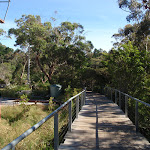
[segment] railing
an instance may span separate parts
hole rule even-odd
[[[54,116],[54,150],[57,150],[60,142],[59,141],[59,130],[58,123],[59,125],[58,112],[61,110],[66,106],[68,105],[68,131],[72,131],[71,130],[72,121],[76,118],[78,118],[78,114],[82,107],[85,103],[86,95],[86,89],[84,90],[78,94],[72,97],[63,104],[58,108],[46,117],[36,124],[29,129],[25,132],[10,143],[1,150],[11,150],[9,149],[15,150],[15,146],[21,141],[29,135],[43,124],[48,120]],[[74,107],[73,106],[73,100],[75,100]],[[74,112],[73,110],[74,108]]]
[[[116,89],[111,88],[109,87],[105,87],[105,95],[109,98],[121,108],[119,109],[122,109],[126,116],[127,117],[131,118],[130,119],[136,127],[136,131],[138,132],[139,130],[150,142],[150,104],[149,104],[131,96]]]

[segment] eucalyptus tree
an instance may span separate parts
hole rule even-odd
[[[136,24],[132,25],[130,24],[126,24],[124,28],[120,28],[118,31],[118,33],[113,34],[112,37],[115,38],[116,42],[113,43],[114,47],[118,47],[123,44],[128,43],[128,41],[134,41],[135,40],[135,36],[137,28],[136,29]]]
[[[21,19],[15,20],[15,21],[17,25],[17,29],[13,28],[9,30],[9,35],[14,34],[16,37],[16,45],[24,46],[28,44],[32,45],[31,52],[35,59],[37,64],[41,71],[48,80],[50,82],[51,82],[53,74],[58,72],[58,69],[68,66],[76,69],[81,67],[86,59],[86,53],[91,50],[91,43],[85,40],[85,38],[83,35],[84,30],[82,25],[76,23],[66,22],[62,22],[59,26],[55,27],[52,26],[51,22],[46,22],[42,23],[41,20],[40,16],[28,15],[22,15]]]
[[[149,15],[150,8],[149,10],[150,2],[149,0],[118,0],[118,2],[119,8],[120,8],[125,11],[130,13],[129,14],[126,18],[128,22],[129,21],[135,21],[139,23],[139,22],[145,18],[145,16],[149,17],[150,13]]]
[[[128,40],[134,41],[134,43],[140,50],[145,49],[148,51],[150,50],[149,48],[149,44],[150,40],[149,41],[150,30],[149,25],[150,27],[150,0],[118,0],[118,3],[119,7],[125,11],[127,11],[129,14],[126,18],[128,22],[132,21],[134,22],[133,26],[134,30],[133,31],[131,35],[130,33],[130,38],[132,34],[132,40],[131,38]],[[125,40],[127,39],[127,35],[124,39]],[[116,37],[117,33],[114,37]],[[119,35],[120,37],[120,34]]]

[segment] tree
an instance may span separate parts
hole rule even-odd
[[[111,78],[111,86],[117,88],[115,89],[119,89],[124,92],[127,93],[131,94],[133,96],[141,98],[145,93],[145,85],[148,71],[147,68],[149,68],[149,61],[148,59],[149,55],[150,54],[145,51],[140,51],[136,48],[138,47],[133,46],[131,42],[128,42],[128,44],[125,44],[116,50],[111,50],[110,52],[109,59],[108,68]]]
[[[114,47],[118,47],[123,44],[127,43],[129,41],[134,41],[135,39],[136,25],[137,24],[131,25],[132,24],[127,24],[122,30],[121,28],[117,31],[119,32],[115,34],[111,37],[115,38],[116,42],[112,45],[114,45]]]
[[[51,23],[49,22],[42,23],[41,20],[40,16],[27,15],[23,15],[19,20],[15,20],[16,23],[18,28],[15,29],[13,28],[9,30],[9,35],[14,34],[16,37],[16,45],[24,46],[28,44],[28,45],[32,45],[31,52],[32,56],[33,54],[35,59],[37,63],[37,64],[42,72],[47,78],[50,83],[52,79],[52,77],[59,69],[64,67],[65,66],[72,66],[72,68],[79,68],[83,65],[86,58],[85,56],[87,51],[90,51],[91,49],[92,44],[90,42],[86,41],[84,36],[82,36],[82,34],[84,30],[82,25],[75,23],[66,22],[62,22],[60,26],[56,27],[52,27]]]
[[[150,13],[149,15],[149,9],[147,9],[148,6],[149,6],[150,1],[148,0],[146,5],[145,4],[145,2],[141,0],[142,1],[136,0],[118,0],[118,2],[119,8],[120,8],[125,11],[129,12],[129,15],[126,17],[127,21],[135,21],[140,22],[145,16],[149,17]],[[147,6],[147,7],[145,7],[145,6]]]
[[[143,50],[150,51],[150,42],[149,38],[150,32],[149,25],[150,27],[150,20],[145,19],[138,24],[134,23],[136,24],[130,25],[132,24],[127,24],[123,29],[119,29],[117,34],[115,34],[111,37],[114,37],[117,42],[114,43],[114,47],[116,47],[116,48],[123,44],[128,43],[130,41],[132,41],[133,45],[134,45],[139,48],[138,49],[142,51]]]
[[[27,70],[26,72],[27,68],[26,69],[27,64],[27,57],[26,53],[20,50],[20,49],[16,49],[18,50],[14,51],[13,56],[12,62],[11,62],[13,66],[14,64],[14,69],[12,73],[12,80],[13,78],[12,83],[15,84],[13,83],[18,84],[22,84],[26,83],[27,78],[26,80],[27,72],[26,74]]]
[[[0,42],[0,63],[7,62],[11,60],[12,59],[12,55],[14,50],[12,48],[6,47],[4,44],[3,46]]]
[[[135,45],[138,46],[139,49],[146,49],[146,51],[150,51],[150,17],[149,19],[145,19],[141,21],[135,35],[136,35]]]

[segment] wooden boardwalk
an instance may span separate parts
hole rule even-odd
[[[75,120],[72,125],[72,132],[66,134],[65,138],[65,142],[59,146],[59,150],[80,150],[84,149],[89,150],[150,150],[150,144],[140,133],[136,133],[135,128],[135,127],[129,119],[125,117],[124,113],[120,110],[118,106],[104,96],[103,95],[95,94],[88,92],[87,94],[86,101],[86,105],[84,105],[82,110],[80,111],[78,119]]]

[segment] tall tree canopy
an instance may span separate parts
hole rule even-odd
[[[67,22],[63,22],[59,25],[61,26],[53,27],[51,23],[52,22],[46,22],[42,23],[41,20],[40,16],[28,15],[22,15],[21,19],[15,20],[15,21],[17,25],[16,29],[13,28],[9,30],[9,35],[14,34],[16,37],[16,45],[24,46],[28,46],[31,50],[31,54],[34,55],[34,56],[39,67],[42,72],[47,78],[51,83],[52,75],[56,72],[61,68],[61,69],[65,66],[71,66],[76,68],[80,68],[84,63],[86,59],[86,53],[90,51],[93,47],[91,42],[85,40],[85,38],[83,35],[84,30],[82,25],[75,23]]]
[[[118,0],[119,7],[125,11],[129,12],[129,14],[126,19],[128,20],[126,21],[136,21],[140,22],[140,20],[141,20],[145,17],[149,18],[148,17],[150,16],[149,12],[150,0]]]

